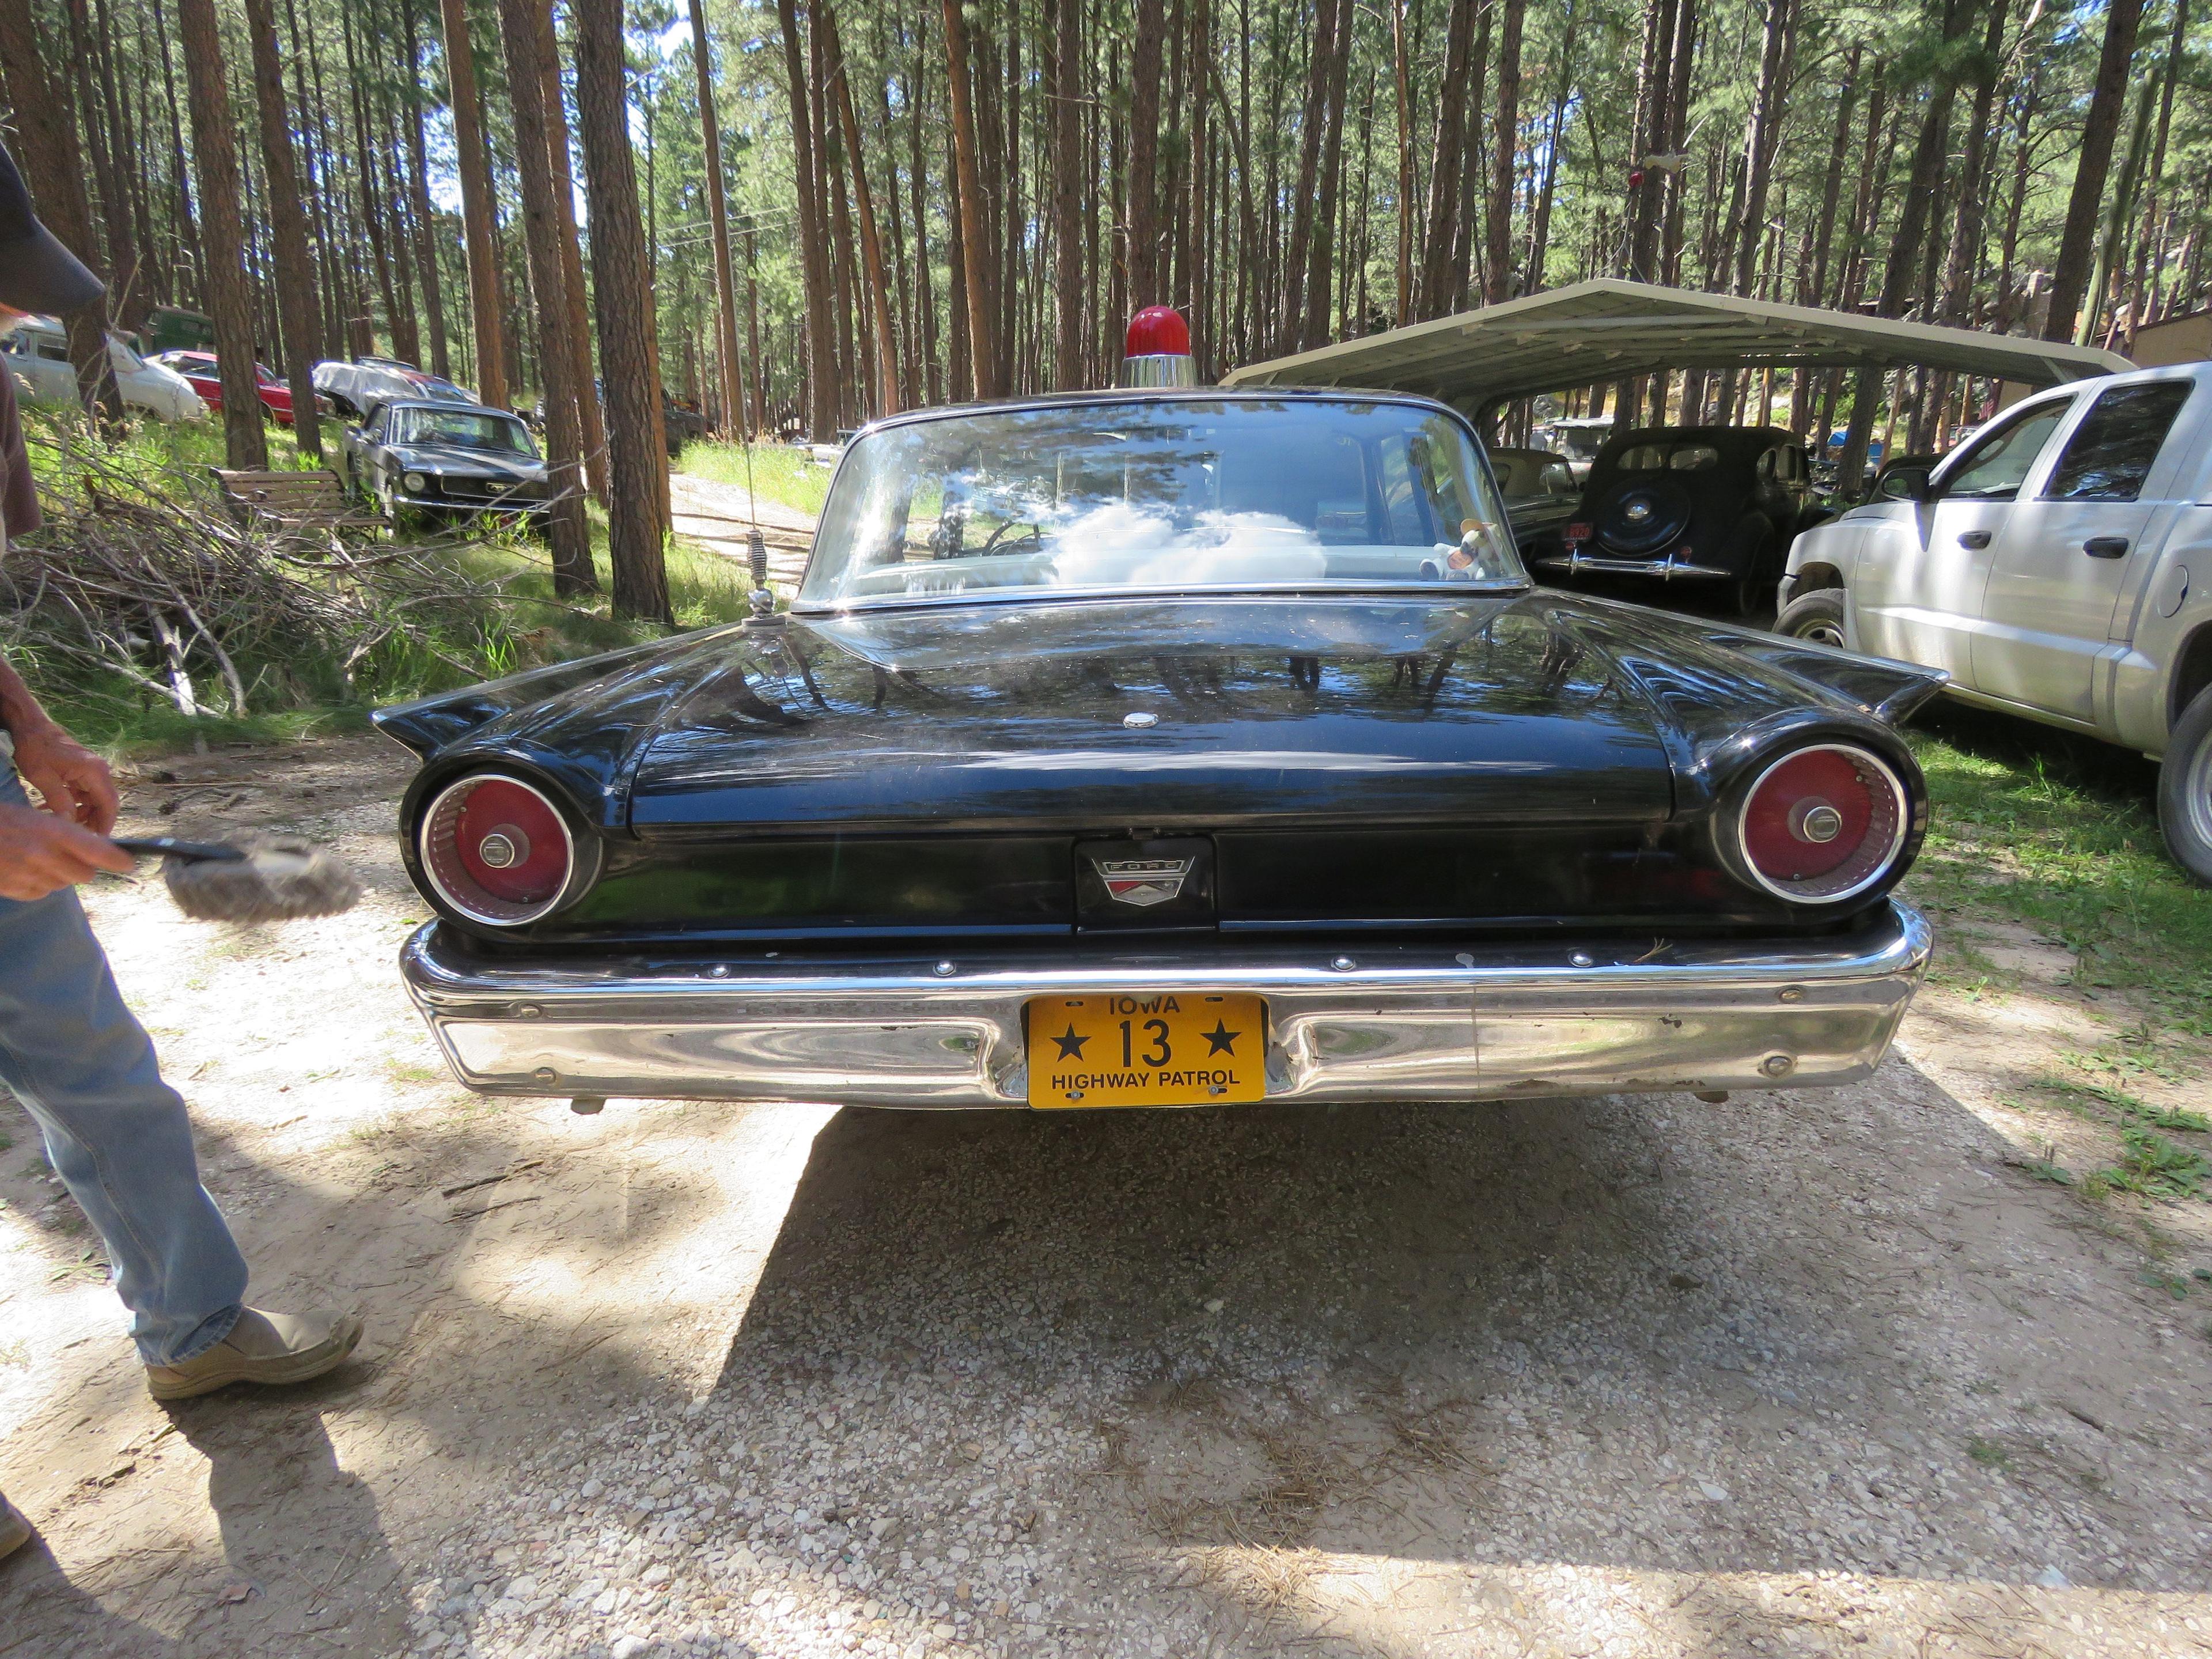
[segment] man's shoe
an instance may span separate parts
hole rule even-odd
[[[247,1308],[224,1340],[182,1364],[147,1367],[149,1389],[155,1400],[167,1401],[198,1396],[238,1382],[278,1386],[301,1382],[330,1372],[349,1355],[361,1338],[363,1322],[353,1313],[319,1312],[294,1316]]]
[[[8,1503],[4,1496],[0,1496],[0,1558],[7,1557],[31,1540],[33,1534],[27,1520]]]

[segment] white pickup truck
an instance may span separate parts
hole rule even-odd
[[[1778,631],[1948,671],[1952,696],[2127,745],[2161,761],[2160,823],[2174,858],[2197,879],[2212,884],[2212,362],[2081,380],[2031,397],[2007,410],[1927,474],[1890,481],[1898,496],[1863,505],[1796,538],[1780,586]]]

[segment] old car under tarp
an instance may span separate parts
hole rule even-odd
[[[1222,378],[1229,386],[1359,387],[1409,392],[1437,398],[1478,419],[1508,399],[1682,369],[1928,368],[2040,387],[2128,368],[2127,359],[2099,349],[1607,278],[1595,278],[1504,302],[1237,368]]]

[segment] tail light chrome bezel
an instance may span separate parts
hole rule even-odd
[[[443,785],[429,799],[417,822],[415,850],[422,872],[439,900],[460,916],[482,927],[519,927],[543,919],[574,902],[595,882],[599,870],[599,848],[595,837],[578,834],[568,813],[550,791],[514,773],[496,769],[468,772]],[[461,808],[476,788],[495,781],[523,790],[544,807],[560,830],[567,872],[556,890],[544,900],[526,902],[505,899],[481,889],[460,866],[453,838]]]
[[[1826,909],[1860,899],[1894,878],[1914,828],[1914,808],[1911,793],[1896,763],[1861,743],[1831,740],[1792,744],[1767,758],[1736,793],[1728,817],[1729,849],[1741,875],[1767,894],[1796,906]],[[1840,883],[1814,889],[1810,882],[1834,883],[1836,872],[1795,882],[1769,875],[1753,857],[1747,832],[1751,811],[1766,782],[1784,766],[1809,754],[1833,753],[1848,759],[1869,787],[1877,808],[1862,848],[1838,870],[1849,872]]]

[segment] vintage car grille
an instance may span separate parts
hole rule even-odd
[[[533,501],[538,493],[535,486],[488,478],[447,476],[437,479],[439,492],[447,501],[473,505],[497,505],[521,507]]]

